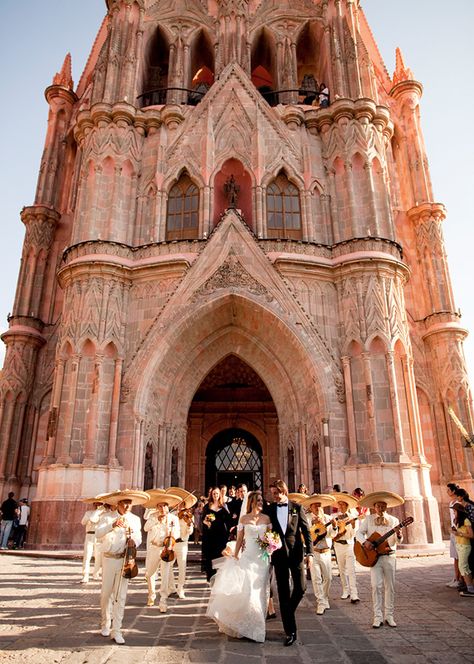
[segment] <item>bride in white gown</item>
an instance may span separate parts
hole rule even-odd
[[[265,642],[265,624],[269,593],[269,556],[265,555],[256,540],[272,527],[268,515],[262,514],[263,499],[260,491],[250,492],[248,497],[247,514],[242,516],[239,521],[237,538],[234,556],[216,560],[213,565],[219,569],[211,583],[211,595],[206,615],[216,621],[220,631],[232,637],[239,638],[245,637],[258,642]]]

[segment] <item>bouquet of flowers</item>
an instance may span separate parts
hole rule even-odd
[[[208,527],[210,527],[215,519],[215,514],[210,513],[208,514],[207,514],[203,521],[204,524]]]
[[[262,552],[262,556],[267,560],[273,553],[273,552],[281,548],[282,546],[281,538],[277,532],[268,530],[262,535],[257,537],[257,542]]]

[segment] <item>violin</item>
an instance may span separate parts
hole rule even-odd
[[[187,525],[189,526],[193,523],[194,519],[193,515],[192,510],[184,508],[178,512],[178,517],[180,520],[184,520]]]
[[[170,562],[174,561],[175,557],[175,553],[173,549],[176,542],[175,538],[170,535],[165,537],[163,541],[163,548],[160,554],[161,559],[165,562]]]

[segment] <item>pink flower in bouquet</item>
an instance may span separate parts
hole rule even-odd
[[[267,530],[263,535],[257,537],[257,542],[265,558],[269,558],[274,552],[282,547],[282,543],[279,535],[276,531]]]

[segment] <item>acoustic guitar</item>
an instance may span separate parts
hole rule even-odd
[[[343,539],[346,531],[346,527],[349,523],[364,519],[366,515],[359,515],[357,516],[349,516],[345,518],[336,517],[335,522],[336,520],[337,530],[338,530],[337,534],[333,539],[334,542],[340,541],[338,540]]]
[[[357,539],[354,544],[354,553],[357,560],[363,567],[373,567],[376,563],[380,555],[387,554],[390,550],[387,540],[395,533],[403,527],[410,525],[414,521],[413,517],[408,517],[382,536],[376,532],[371,535],[366,541],[369,541],[373,544],[374,548],[370,550],[366,549]]]

